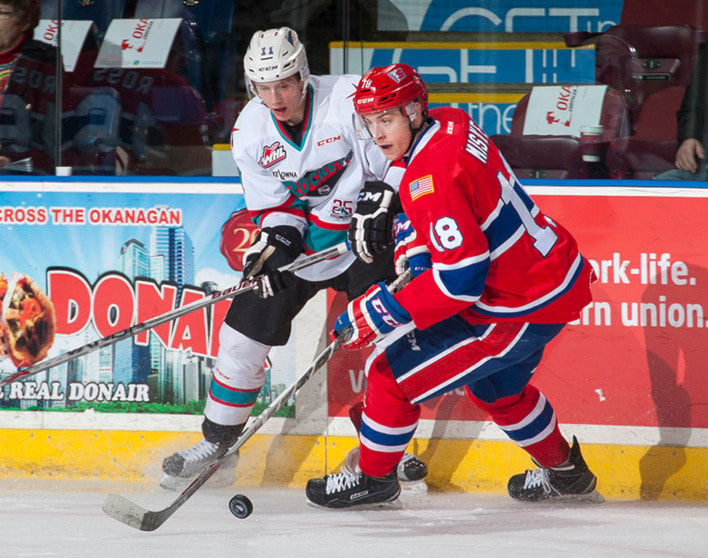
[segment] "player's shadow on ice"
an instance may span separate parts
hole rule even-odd
[[[640,498],[644,500],[655,500],[662,496],[681,496],[671,486],[669,479],[681,471],[687,463],[687,447],[693,427],[703,428],[708,422],[708,384],[705,375],[708,358],[708,343],[706,339],[706,327],[708,304],[708,270],[688,263],[688,277],[695,280],[695,284],[682,286],[651,285],[643,292],[642,299],[645,309],[657,309],[657,320],[665,316],[665,323],[657,321],[655,325],[643,327],[651,391],[651,397],[656,410],[656,419],[660,438],[658,444],[649,448],[640,460],[639,466],[641,479]],[[695,480],[685,479],[676,483],[678,490],[696,484]]]

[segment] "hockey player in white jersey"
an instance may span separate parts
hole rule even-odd
[[[393,176],[384,155],[373,143],[358,136],[354,124],[354,108],[351,98],[360,76],[310,76],[305,49],[294,30],[284,27],[254,33],[244,59],[246,82],[251,99],[237,119],[231,135],[232,153],[240,171],[247,209],[260,232],[244,256],[244,278],[262,277],[258,290],[234,297],[220,332],[218,353],[201,426],[204,439],[193,447],[175,453],[163,460],[164,488],[177,488],[175,480],[193,477],[222,454],[240,435],[266,378],[264,363],[272,346],[284,345],[290,336],[292,319],[318,291],[330,287],[354,299],[377,281],[394,279],[391,229],[399,177]],[[304,253],[316,252],[343,242],[349,235],[358,258],[351,252],[290,274],[276,271]],[[218,484],[230,484],[234,479],[235,460],[220,467]],[[406,467],[417,477],[425,476],[425,465],[416,459]]]

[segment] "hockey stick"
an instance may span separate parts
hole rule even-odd
[[[103,511],[111,517],[131,527],[144,531],[152,531],[158,528],[211,478],[227,457],[235,453],[241,447],[313,376],[332,356],[339,348],[347,334],[338,337],[323,350],[293,384],[278,396],[250,425],[241,435],[236,442],[225,451],[219,458],[204,469],[170,505],[160,511],[151,511],[138,505],[121,495],[115,494],[107,495],[102,506]]]
[[[210,305],[224,299],[229,298],[254,290],[259,280],[233,286],[222,291],[218,291],[184,306],[174,309],[163,314],[146,320],[130,327],[53,357],[44,360],[31,366],[21,369],[0,379],[0,388],[17,380],[22,380],[79,357],[113,344],[119,341],[133,336],[196,310]],[[344,242],[332,247],[299,259],[280,268],[279,271],[286,271],[293,272],[345,253],[350,249],[349,242]]]

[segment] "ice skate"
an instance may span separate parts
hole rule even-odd
[[[346,508],[363,505],[384,503],[393,501],[399,496],[401,489],[395,471],[384,477],[371,477],[361,472],[356,473],[346,472],[309,480],[306,487],[306,496],[311,503],[325,508]]]
[[[582,456],[577,438],[573,437],[573,443],[568,460],[564,463],[555,467],[547,468],[540,467],[511,477],[508,483],[508,492],[511,497],[517,500],[527,502],[534,502],[552,499],[561,499],[576,498],[591,501],[602,501],[602,497],[595,491],[597,481],[596,477],[589,469]]]
[[[398,465],[396,470],[402,493],[420,493],[427,492],[428,488],[425,478],[428,472],[426,464],[419,459],[414,454],[405,453]],[[356,474],[361,472],[359,465],[360,450],[358,446],[351,450],[346,456],[344,464],[341,468],[342,472],[347,472]]]
[[[168,490],[180,490],[187,486],[191,480],[208,466],[219,458],[226,450],[228,446],[212,442],[202,439],[197,445],[177,452],[163,460],[162,468],[165,475],[159,485]],[[235,474],[234,470],[238,461],[238,452],[227,458],[207,483],[208,486],[217,487],[230,486],[235,480]]]
[[[205,488],[221,488],[230,486],[234,483],[236,478],[235,469],[238,463],[239,457],[238,451],[235,454],[228,456],[219,468],[205,484]],[[166,490],[175,491],[182,491],[192,482],[193,478],[196,474],[192,477],[175,476],[165,473],[160,483],[160,487]]]
[[[425,478],[428,472],[427,465],[413,454],[405,453],[398,465],[396,470],[398,478],[400,482],[402,491],[406,493],[422,493],[427,492],[428,488]]]
[[[220,457],[225,452],[226,448],[221,444],[215,443],[203,439],[197,444],[189,448],[177,452],[163,460],[162,469],[167,474],[173,476],[188,478],[195,476],[211,463]]]

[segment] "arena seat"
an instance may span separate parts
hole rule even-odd
[[[680,106],[685,89],[685,86],[673,86],[658,91],[648,96],[641,105],[634,134],[627,136],[620,136],[610,142],[607,154],[607,164],[611,178],[632,179],[651,179],[658,173],[673,169],[677,147],[677,125],[676,112]]]
[[[608,173],[603,161],[590,163],[582,159],[585,147],[581,144],[579,133],[572,131],[563,135],[547,135],[524,132],[528,106],[533,89],[520,100],[513,113],[510,135],[491,135],[492,141],[497,145],[519,179],[530,178],[572,179],[583,178],[605,178]],[[627,111],[622,94],[612,88],[606,87],[600,111],[599,122],[605,129],[599,147],[604,150],[610,141],[621,135],[627,135]]]
[[[69,20],[90,20],[94,21],[96,28],[96,40],[100,43],[111,21],[116,18],[126,17],[126,0],[102,0],[99,2],[83,2],[79,0],[64,0],[62,3],[62,18]],[[41,19],[58,19],[57,0],[41,0],[40,10],[41,14]]]
[[[206,42],[221,41],[225,39],[227,34],[231,32],[233,23],[235,0],[223,0],[204,2],[186,2],[182,0],[137,0],[132,17],[139,18],[172,18],[179,17],[196,24],[200,34]]]
[[[205,101],[208,110],[212,111],[218,102],[225,99],[226,66],[233,65],[232,58],[235,56],[232,33],[236,1],[232,0],[189,2],[181,0],[136,0],[132,18],[182,18],[184,23],[180,31],[181,38],[184,45],[184,56],[187,62],[188,73],[177,72],[186,77],[191,84],[198,89]]]
[[[72,167],[72,173],[79,175],[116,175],[117,148],[120,141],[121,108],[118,94],[115,89],[107,87],[70,87],[66,105],[70,109],[65,113],[64,124],[65,139],[62,151],[62,161],[64,165]]]
[[[624,0],[619,24],[626,25],[642,25],[646,26],[659,25],[687,25],[697,29],[708,29],[708,12],[705,8],[705,0],[681,0],[677,2],[668,2],[664,0]]]
[[[211,170],[211,152],[208,146],[208,133],[204,102],[197,91],[185,83],[181,84],[172,77],[172,83],[164,83],[153,86],[146,95],[133,100],[132,108],[128,109],[129,114],[127,134],[131,141],[124,146],[129,156],[128,169],[129,174],[152,175],[208,175]]]
[[[0,110],[0,140],[5,150],[9,151],[13,153],[22,154],[28,152],[30,147],[30,129],[31,131],[29,112],[26,101],[17,95],[5,95],[3,99],[2,106]]]
[[[595,69],[595,83],[607,84],[624,94],[629,113],[630,132],[634,132],[642,104],[649,95],[668,87],[688,85],[697,56],[699,45],[706,41],[706,33],[685,25],[616,25],[601,33],[578,32],[565,34],[565,39],[567,46],[580,46],[594,43],[596,48]]]

